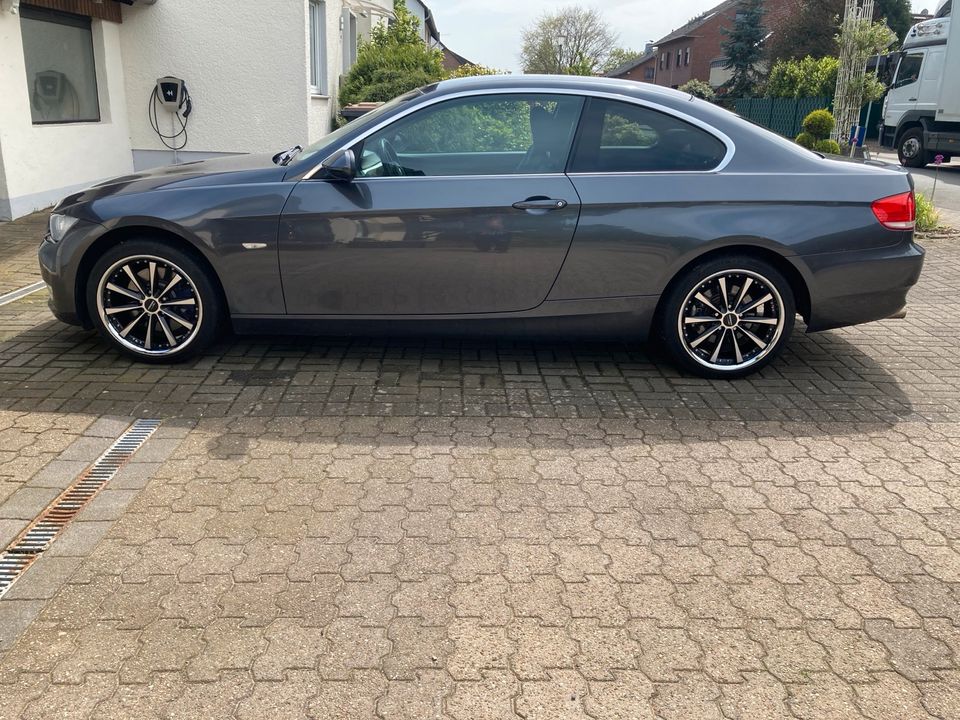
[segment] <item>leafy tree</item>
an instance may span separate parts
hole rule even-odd
[[[839,28],[844,9],[844,0],[798,0],[797,7],[780,26],[777,33],[770,39],[769,56],[772,61],[800,58],[810,56],[817,58],[837,55],[839,51],[835,36]],[[909,0],[875,0],[874,20],[885,19],[889,27],[894,30],[901,41],[905,38],[912,24],[912,13]]]
[[[831,97],[835,91],[839,60],[834,57],[815,58],[808,56],[800,60],[781,60],[776,62],[770,72],[767,83],[766,96],[771,97],[801,98],[806,97]]]
[[[732,78],[723,86],[729,96],[736,97],[748,97],[753,95],[761,77],[758,67],[764,56],[763,41],[767,33],[767,29],[763,26],[764,0],[744,0],[738,7],[736,19],[732,30],[722,29],[722,33],[728,37],[721,45],[726,58],[724,67],[732,71]]]
[[[441,50],[427,47],[419,33],[419,21],[407,8],[404,0],[394,0],[394,22],[381,24],[374,28],[368,41],[362,43],[358,49],[357,60],[345,79],[339,95],[340,105],[346,105],[361,102],[387,101],[412,89],[438,81],[444,76]]]
[[[688,93],[698,98],[713,102],[716,96],[714,90],[708,83],[698,79],[692,79],[677,88],[681,91]]]
[[[644,53],[630,49],[617,47],[611,50],[606,60],[601,67],[600,72],[605,75],[613,71],[619,67],[642,57]]]
[[[462,78],[467,77],[479,76],[502,75],[509,74],[509,71],[500,70],[473,63],[466,63],[453,70],[446,73],[446,79]]]
[[[568,6],[556,12],[543,14],[534,24],[523,32],[520,58],[524,73],[595,75],[604,67],[615,47],[616,36],[599,11],[578,6]]]
[[[912,10],[909,0],[875,0],[874,20],[885,20],[887,25],[896,33],[901,42],[905,39],[908,31],[913,24]]]
[[[819,58],[838,55],[839,50],[835,36],[844,6],[843,0],[800,0],[796,9],[781,23],[769,42],[768,53],[770,60],[774,63],[779,60],[787,60],[808,57]]]

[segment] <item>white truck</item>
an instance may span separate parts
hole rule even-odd
[[[901,50],[893,59],[896,69],[891,86],[883,105],[883,126],[881,130],[881,145],[896,148],[902,166],[918,168],[931,163],[937,155],[942,155],[945,162],[960,154],[960,27],[950,33],[952,0],[946,0],[940,7],[935,17],[917,24],[911,28]]]

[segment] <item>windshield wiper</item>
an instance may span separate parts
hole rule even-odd
[[[281,166],[286,166],[303,150],[302,146],[297,145],[289,149],[281,152],[273,156],[273,162]]]

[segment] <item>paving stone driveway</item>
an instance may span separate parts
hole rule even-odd
[[[172,368],[138,366],[118,359],[88,334],[50,321],[39,295],[0,308],[0,521],[12,533],[35,489],[68,481],[78,456],[97,454],[92,427],[131,416],[161,417],[169,436],[148,442],[139,472],[121,481],[114,513],[92,507],[82,531],[57,541],[48,567],[33,567],[0,603],[0,718],[287,718],[727,718],[891,719],[960,718],[960,364],[960,247],[935,242],[907,319],[795,339],[784,361],[748,382],[691,381],[630,346],[429,341],[229,340],[198,362]]]

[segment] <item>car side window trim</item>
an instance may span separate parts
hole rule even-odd
[[[587,101],[592,98],[609,99],[635,105],[666,114],[700,128],[724,144],[726,148],[726,154],[718,166],[710,170],[679,170],[641,171],[621,173],[565,173],[574,176],[598,175],[717,174],[727,167],[735,155],[736,147],[732,139],[717,128],[695,117],[660,104],[620,93],[564,88],[538,87],[517,88],[491,88],[450,93],[418,104],[384,120],[370,128],[362,135],[338,148],[304,175],[301,180],[309,180],[322,170],[324,162],[338,152],[360,145],[370,136],[408,115],[441,102],[459,98],[485,95],[524,94],[542,93],[581,96]],[[584,102],[580,119],[582,125],[588,102]],[[571,144],[571,150],[575,145],[581,129],[578,125],[575,142]],[[518,177],[515,175],[497,175],[485,177]],[[377,179],[397,179],[393,178],[364,178],[364,180]],[[573,156],[572,150],[567,163]],[[403,177],[408,180],[413,177]]]

